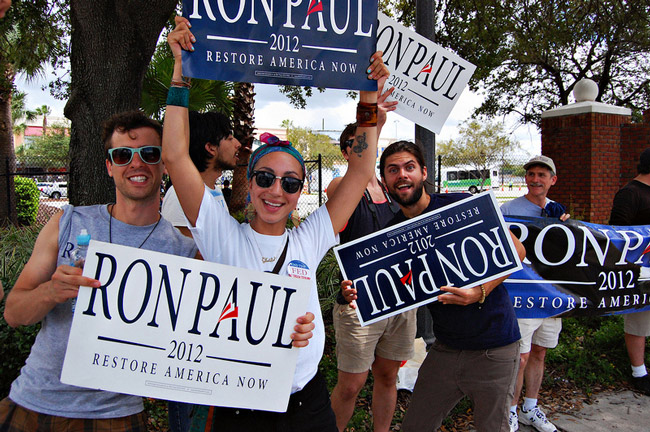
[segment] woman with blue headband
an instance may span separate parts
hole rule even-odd
[[[180,203],[189,222],[193,236],[205,260],[241,267],[309,279],[312,285],[308,314],[300,318],[292,345],[300,347],[288,410],[280,413],[217,407],[214,414],[214,431],[337,431],[334,414],[331,408],[326,383],[318,372],[318,365],[323,353],[325,334],[316,287],[316,270],[323,256],[338,240],[337,234],[342,230],[361,198],[374,170],[377,142],[377,91],[361,91],[357,114],[358,126],[347,171],[339,187],[326,203],[313,213],[298,227],[286,230],[287,218],[296,207],[306,176],[303,157],[289,142],[265,133],[259,138],[265,143],[251,154],[247,172],[249,195],[256,214],[249,223],[240,224],[228,214],[228,210],[217,204],[206,188],[188,153],[188,87],[182,76],[182,49],[193,51],[195,40],[185,19],[178,17],[174,31],[167,38],[175,60],[172,83],[168,97],[163,136],[163,160],[177,190]],[[378,80],[380,89],[389,74],[378,52],[371,57],[367,78]],[[312,337],[309,321],[314,316]]]

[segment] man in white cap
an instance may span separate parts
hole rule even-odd
[[[543,377],[545,356],[547,349],[556,347],[562,325],[560,318],[536,318],[532,319],[518,319],[521,334],[520,349],[520,364],[513,401],[511,405],[509,422],[511,432],[517,431],[519,421],[527,425],[531,425],[541,432],[552,432],[557,430],[537,405],[537,400]],[[504,215],[510,215],[559,218],[562,222],[569,218],[564,206],[547,198],[548,191],[557,181],[555,164],[551,158],[542,155],[534,157],[523,166],[526,171],[525,179],[528,189],[527,194],[502,205],[501,210]],[[525,380],[526,389],[523,406],[518,416],[517,412],[517,405],[522,389]]]

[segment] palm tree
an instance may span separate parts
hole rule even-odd
[[[26,99],[27,93],[13,89],[11,101],[11,108],[12,128],[15,133],[24,133],[27,126],[25,122],[19,123],[22,120],[27,121],[31,121],[35,119],[36,113],[33,111],[26,109]]]
[[[171,81],[173,66],[173,58],[166,44],[159,44],[155,52],[144,76],[141,97],[141,107],[146,114],[158,120],[163,120],[169,86]],[[208,111],[218,111],[230,116],[232,112],[232,102],[229,97],[232,90],[232,84],[228,82],[197,79],[193,79],[190,91],[190,110],[203,112]]]
[[[47,116],[51,114],[51,109],[50,107],[46,105],[42,105],[42,106],[37,108],[34,112],[37,115],[43,115],[42,135],[45,136],[47,131]]]
[[[68,0],[36,0],[30,1],[22,0],[14,2],[4,19],[0,20],[0,192],[0,201],[10,205],[0,205],[0,225],[16,221],[13,179],[12,175],[3,175],[8,168],[11,173],[15,166],[15,157],[13,147],[12,95],[14,88],[14,79],[17,73],[24,73],[28,78],[42,72],[44,62],[53,61],[67,54],[67,28],[68,24],[67,11]],[[8,190],[9,196],[3,194]]]

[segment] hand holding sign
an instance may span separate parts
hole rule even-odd
[[[356,309],[357,290],[353,285],[352,280],[345,280],[341,282],[341,288],[342,294],[344,298],[352,309]]]
[[[315,318],[314,314],[308,311],[305,315],[301,316],[296,320],[298,324],[294,327],[295,333],[291,334],[292,344],[293,347],[306,347],[309,343],[309,339],[311,339],[313,335],[312,331],[314,330],[315,326],[313,322]]]
[[[395,87],[390,87],[388,90],[384,91],[383,90],[387,77],[378,80],[378,89],[377,91],[378,97],[377,101],[378,107],[377,125],[378,129],[378,137],[380,134],[380,132],[384,125],[387,119],[387,112],[395,110],[398,103],[397,101],[387,101],[387,99],[395,89]]]
[[[444,304],[452,304],[466,306],[478,302],[482,297],[482,291],[479,285],[477,286],[469,288],[460,288],[448,286],[441,286],[439,290],[447,292],[438,296],[438,301]]]
[[[74,267],[67,265],[61,265],[57,267],[51,279],[47,284],[47,292],[52,301],[56,303],[63,303],[72,298],[77,297],[79,286],[88,286],[96,288],[100,286],[100,282],[91,278],[82,276],[82,268]]]
[[[193,43],[197,41],[190,30],[191,25],[187,19],[180,16],[175,16],[175,22],[176,26],[173,31],[169,33],[167,40],[174,58],[180,58],[182,50],[194,51]]]
[[[370,64],[366,70],[367,78],[377,80],[378,82],[384,83],[390,74],[382,58],[383,53],[381,51],[377,51],[370,57]],[[378,96],[379,92],[374,90],[369,91],[360,91],[360,102],[367,103],[378,103]]]

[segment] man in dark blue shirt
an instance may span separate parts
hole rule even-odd
[[[502,283],[506,276],[471,288],[440,287],[446,293],[439,296],[437,301],[428,305],[433,318],[435,335],[437,339],[420,368],[410,405],[402,426],[405,432],[436,431],[448,413],[464,395],[468,396],[474,404],[474,422],[479,431],[508,431],[508,410],[514,391],[515,379],[519,362],[519,331],[514,311],[507,292]],[[391,144],[383,153],[380,160],[380,173],[390,195],[399,204],[401,209],[392,222],[398,223],[463,199],[469,196],[465,194],[428,194],[424,192],[424,182],[428,174],[421,150],[413,143],[401,141]],[[513,236],[520,259],[526,255],[522,244]]]

